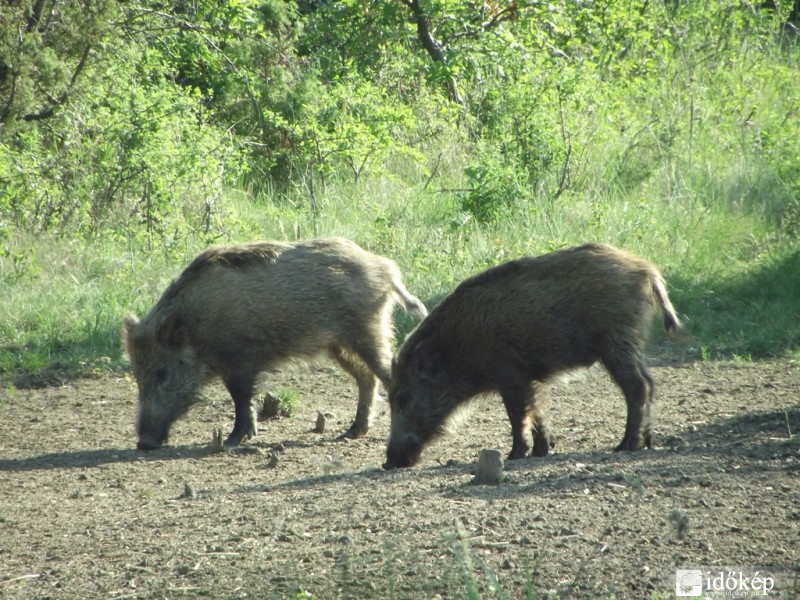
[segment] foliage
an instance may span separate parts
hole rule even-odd
[[[238,0],[162,3],[146,0],[121,2],[0,4],[0,220],[0,294],[13,299],[0,311],[0,371],[33,372],[55,364],[90,370],[97,355],[120,364],[116,329],[124,311],[144,311],[192,254],[210,243],[267,237],[288,238],[341,234],[400,261],[409,284],[433,303],[468,274],[518,254],[542,252],[580,241],[602,240],[628,247],[663,266],[707,356],[779,354],[799,347],[794,273],[800,228],[800,79],[800,46],[786,25],[793,7],[782,1],[772,10],[718,0],[709,2],[543,3],[523,2]],[[773,323],[763,323],[768,305]]]
[[[267,393],[264,397],[263,401],[258,413],[258,419],[260,420],[284,417],[290,418],[295,416],[298,408],[300,397],[298,392],[290,388],[283,387],[279,387],[272,393]]]
[[[28,232],[77,232],[93,234],[112,231],[123,232],[153,243],[170,245],[191,232],[211,235],[212,221],[217,215],[216,202],[224,184],[232,184],[238,173],[235,145],[209,123],[201,94],[195,88],[185,87],[159,76],[166,67],[159,52],[134,42],[112,38],[114,21],[125,16],[110,9],[98,14],[85,42],[92,50],[82,70],[73,72],[88,83],[73,86],[52,103],[53,114],[40,119],[42,102],[29,94],[27,107],[17,93],[8,94],[6,126],[0,131],[0,212],[16,226]],[[48,70],[14,72],[12,88],[35,89],[51,84]],[[49,52],[48,59],[64,71],[70,58]],[[30,50],[28,59],[35,63],[42,49],[33,44],[19,49]],[[64,11],[81,11],[83,7],[70,5]]]
[[[0,176],[6,184],[0,206],[15,219],[42,230],[134,228],[161,242],[201,231],[213,240],[222,212],[216,201],[221,190],[242,179],[251,190],[290,190],[299,184],[317,210],[315,194],[334,178],[381,177],[388,163],[403,156],[424,173],[429,140],[445,132],[462,138],[469,192],[461,209],[485,221],[512,196],[525,203],[563,194],[570,187],[586,190],[587,178],[603,177],[610,186],[632,191],[659,176],[659,166],[691,148],[709,125],[715,134],[743,120],[758,130],[762,154],[788,196],[797,192],[796,152],[783,117],[746,95],[773,72],[789,95],[780,101],[783,116],[791,114],[795,49],[776,46],[774,32],[786,14],[733,8],[720,0],[704,5],[676,3],[590,4],[486,3],[480,8],[465,2],[379,2],[372,0],[325,2],[261,0],[179,3],[171,7],[142,0],[121,7],[113,3],[63,7],[58,27],[51,27],[45,13],[34,19],[20,7],[3,8],[5,21],[18,23],[27,34],[2,38],[3,56],[18,53],[27,59],[0,68],[0,87],[6,98],[0,141]],[[424,17],[430,24],[435,51],[429,61],[413,24]],[[603,146],[607,172],[586,172],[588,155]],[[713,118],[711,94],[721,93],[738,105]],[[441,82],[458,84],[463,105],[452,110]],[[777,219],[793,215],[780,198],[772,208]],[[109,215],[126,213],[139,222],[107,222]],[[767,110],[764,120],[735,111]],[[745,141],[737,130],[729,130],[729,141]]]
[[[462,195],[460,204],[462,211],[474,217],[481,223],[486,223],[494,221],[502,217],[514,203],[518,194],[518,187],[515,180],[515,172],[507,167],[500,165],[485,166],[481,165],[466,167],[464,171],[469,189]]]
[[[303,107],[305,117],[292,128],[294,143],[298,155],[306,164],[308,169],[315,169],[324,179],[342,173],[351,174],[356,183],[364,174],[379,172],[389,152],[406,154],[414,159],[420,159],[419,153],[401,144],[406,132],[414,127],[414,117],[409,107],[395,101],[369,82],[349,78],[341,80],[331,87],[323,99],[311,99],[308,105]]]

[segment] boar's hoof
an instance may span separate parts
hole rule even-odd
[[[137,441],[136,446],[138,450],[148,451],[155,450],[161,447],[161,443],[151,438],[142,438]]]
[[[368,433],[368,427],[357,427],[354,423],[349,429],[340,435],[335,439],[342,441],[349,439],[354,439],[362,437]]]
[[[532,456],[541,457],[546,457],[550,450],[556,446],[557,437],[548,429],[544,428],[537,431],[534,435]]]
[[[244,424],[238,420],[235,420],[233,429],[224,443],[224,447],[231,447],[240,445],[244,441],[252,439],[257,433],[255,422],[249,419],[244,420]]]
[[[615,449],[616,452],[623,451],[638,451],[641,447],[641,439],[639,435],[632,436],[626,436],[622,441]]]
[[[254,433],[239,433],[235,431],[228,436],[224,443],[224,447],[231,447],[240,445],[243,442],[250,439],[254,436]]]
[[[654,432],[648,429],[644,432],[643,441],[644,447],[651,450],[654,446]]]
[[[523,446],[523,445],[516,446],[515,444],[512,449],[507,458],[507,460],[516,460],[524,458],[527,456],[528,449],[527,445]]]

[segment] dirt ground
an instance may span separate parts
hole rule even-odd
[[[266,385],[294,390],[301,398],[296,416],[261,423],[258,437],[234,452],[210,453],[212,428],[232,426],[232,404],[220,387],[207,390],[207,398],[173,428],[169,447],[149,453],[134,450],[135,385],[119,375],[30,390],[3,385],[0,398],[0,598],[479,598],[674,598],[676,569],[701,566],[731,569],[774,566],[776,587],[767,597],[798,598],[797,570],[800,553],[800,367],[787,361],[732,364],[675,362],[651,368],[657,384],[657,449],[635,453],[613,453],[624,428],[624,401],[602,369],[556,386],[549,417],[560,442],[550,457],[507,462],[502,483],[492,486],[470,485],[480,448],[510,449],[510,429],[499,399],[481,398],[456,434],[427,449],[418,468],[388,472],[382,471],[389,414],[381,414],[364,440],[335,442],[355,414],[355,387],[347,377],[327,364],[267,376]],[[325,433],[313,432],[318,410],[329,416]]]

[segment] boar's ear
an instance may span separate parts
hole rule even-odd
[[[420,378],[424,380],[433,380],[436,372],[436,360],[427,352],[422,344],[419,344],[414,350],[413,359],[416,364],[416,370]]]
[[[424,356],[420,356],[418,362],[418,371],[421,378],[429,381],[434,379],[436,369],[429,357]]]
[[[157,339],[159,343],[172,349],[178,349],[185,345],[186,341],[185,327],[182,321],[179,317],[175,316],[164,320],[159,327],[157,334]]]
[[[122,336],[124,349],[126,354],[129,358],[133,356],[133,331],[140,323],[139,319],[134,315],[127,315],[123,321]]]

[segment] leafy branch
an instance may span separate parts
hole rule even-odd
[[[421,44],[434,62],[446,68],[449,66],[444,49],[435,39],[431,31],[430,20],[428,16],[422,8],[418,0],[401,0],[411,11],[416,24],[418,37]],[[464,101],[460,93],[456,79],[454,75],[450,73],[447,79],[447,83],[451,99],[459,105],[463,105]]]

